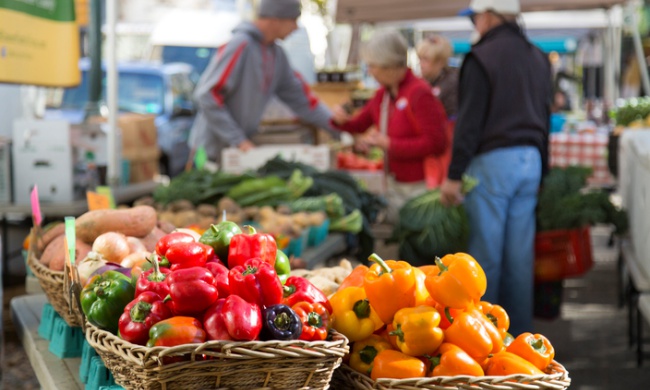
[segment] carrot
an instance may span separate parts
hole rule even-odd
[[[138,206],[127,209],[107,209],[88,211],[76,219],[76,233],[78,238],[88,244],[92,244],[97,237],[102,234],[108,232],[120,232],[127,236],[142,237],[146,235],[156,226],[157,218],[155,209],[149,206]]]

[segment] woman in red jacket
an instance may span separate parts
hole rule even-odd
[[[410,198],[426,191],[424,162],[427,157],[441,155],[449,148],[450,142],[444,131],[446,120],[443,106],[434,96],[428,83],[414,75],[407,65],[407,43],[399,32],[391,30],[376,32],[363,48],[362,56],[368,67],[370,73],[381,86],[371,100],[354,117],[350,117],[342,107],[334,107],[332,122],[337,129],[352,133],[365,133],[373,124],[377,129],[370,130],[361,138],[361,142],[369,146],[378,146],[385,150],[388,182],[386,197],[389,203],[388,221],[393,222],[397,220],[399,208]]]

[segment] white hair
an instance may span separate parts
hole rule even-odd
[[[370,40],[365,43],[362,50],[362,56],[365,62],[378,66],[389,67],[395,67],[406,66],[407,62],[407,55],[408,45],[406,40],[397,30],[382,30],[374,33]]]

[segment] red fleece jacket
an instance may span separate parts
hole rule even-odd
[[[424,180],[424,157],[442,154],[449,146],[450,141],[445,134],[444,130],[447,120],[442,104],[432,93],[431,88],[427,82],[415,76],[411,71],[407,70],[405,77],[400,84],[397,96],[390,98],[388,122],[388,135],[390,142],[389,149],[387,154],[389,170],[398,182],[415,182]],[[375,125],[379,128],[381,103],[386,92],[385,88],[380,88],[373,97],[350,121],[342,125],[333,125],[338,129],[352,133],[361,133],[366,131],[370,126]]]

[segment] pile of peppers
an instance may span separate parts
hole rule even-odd
[[[359,265],[341,284],[339,289],[330,299],[333,315],[332,327],[346,336],[353,343],[348,361],[351,368],[376,380],[380,378],[402,379],[423,377],[464,375],[471,376],[523,374],[536,375],[545,373],[556,355],[549,339],[540,334],[525,333],[514,337],[508,332],[510,320],[504,307],[481,300],[488,286],[485,273],[477,261],[467,253],[457,253],[435,259],[435,265],[413,267],[406,261],[385,260],[374,254],[369,257],[372,266]]]
[[[290,275],[289,259],[278,249],[273,237],[246,227],[243,232],[237,225],[227,220],[209,228],[197,241],[192,235],[182,232],[174,232],[161,237],[150,260],[150,268],[133,280],[118,271],[107,271],[90,279],[81,294],[82,308],[89,322],[132,343],[152,347],[199,343],[211,340],[304,340],[309,341],[326,340],[331,326],[332,307],[325,294],[305,278]]]

